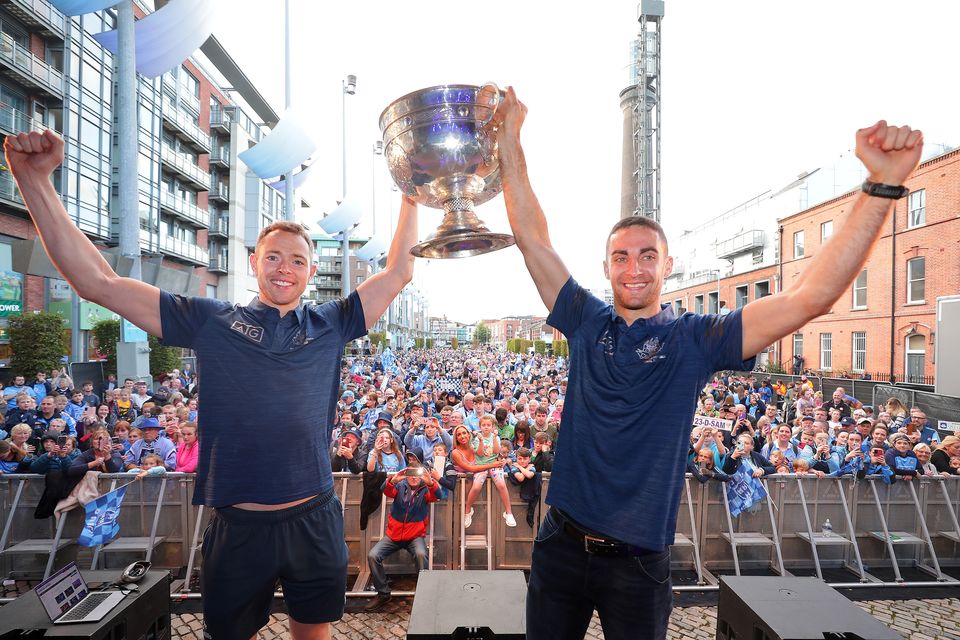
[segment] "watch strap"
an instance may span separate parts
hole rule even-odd
[[[909,189],[904,186],[897,186],[872,182],[866,179],[861,186],[862,191],[868,195],[878,197],[890,199],[899,199],[908,195]]]

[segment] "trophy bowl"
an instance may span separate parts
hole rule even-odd
[[[496,196],[501,190],[497,143],[497,126],[492,119],[503,96],[495,84],[490,83],[483,85],[441,85],[415,91],[396,100],[382,112],[379,120],[389,172],[401,191],[418,203],[445,211],[442,223],[427,240],[414,246],[410,252],[417,257],[434,258],[460,258],[491,252],[514,244],[514,236],[491,232],[474,214],[474,207]]]

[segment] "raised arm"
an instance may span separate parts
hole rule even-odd
[[[387,309],[389,305],[400,292],[412,279],[415,259],[410,251],[417,241],[417,204],[410,198],[403,196],[397,226],[389,251],[385,270],[369,278],[359,285],[357,292],[360,297],[364,312],[366,327],[369,331]]]
[[[862,269],[895,201],[867,195],[861,192],[857,195],[851,210],[841,227],[816,254],[805,271],[798,285],[775,295],[762,298],[747,305],[742,312],[743,358],[751,357],[777,340],[801,327],[811,320],[830,311],[833,305],[849,288]],[[856,137],[856,153],[867,169],[870,182],[901,186],[916,167],[922,151],[922,133],[906,127],[888,126],[884,120],[858,131]]]
[[[551,244],[546,219],[530,184],[523,150],[518,137],[528,109],[519,102],[512,87],[507,87],[505,98],[498,110],[497,119],[500,124],[498,135],[498,152],[505,205],[512,231],[529,272],[548,311],[552,311],[559,292],[571,275]]]
[[[156,287],[133,279],[118,276],[83,232],[70,219],[50,179],[50,175],[64,160],[64,143],[61,138],[48,129],[45,133],[31,132],[7,137],[4,146],[7,162],[50,259],[80,297],[101,305],[119,314],[153,335],[162,338],[159,311],[160,292]],[[135,211],[124,215],[138,215]]]

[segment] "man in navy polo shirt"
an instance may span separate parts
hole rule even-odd
[[[249,263],[258,283],[259,295],[246,307],[212,299],[177,296],[140,281],[119,277],[65,211],[49,177],[63,159],[63,140],[50,130],[6,137],[6,159],[52,261],[81,297],[113,310],[168,344],[193,348],[206,375],[199,421],[204,425],[204,445],[199,462],[194,502],[217,508],[217,514],[204,536],[202,586],[206,630],[211,638],[250,638],[267,622],[277,579],[283,586],[293,639],[330,638],[330,623],[343,615],[347,555],[340,505],[334,494],[328,448],[335,417],[341,357],[346,342],[364,335],[412,277],[414,258],[409,254],[417,233],[416,205],[405,197],[385,270],[365,280],[349,297],[319,305],[301,305],[301,297],[316,268],[311,241],[301,224],[277,222],[263,229]],[[255,390],[264,403],[257,412],[244,411],[249,390]],[[295,396],[305,410],[291,414],[286,402]],[[263,415],[282,416],[264,433]],[[262,446],[265,437],[279,446]]]
[[[857,153],[869,171],[869,182],[854,203],[843,226],[814,257],[793,289],[760,299],[727,314],[675,316],[670,306],[658,303],[662,284],[674,265],[661,226],[648,218],[634,215],[615,224],[608,237],[604,265],[614,295],[613,306],[605,304],[576,283],[551,245],[546,219],[529,182],[519,137],[526,110],[509,87],[497,114],[499,156],[505,203],[516,244],[550,314],[546,322],[566,334],[570,350],[569,384],[565,399],[562,446],[556,456],[547,501],[552,507],[542,523],[534,546],[527,601],[527,639],[581,639],[596,608],[606,639],[664,638],[672,605],[669,546],[672,541],[697,395],[717,369],[751,370],[755,354],[829,309],[857,277],[893,205],[890,195],[903,196],[898,188],[917,166],[922,145],[920,132],[878,124],[857,133]],[[623,452],[652,452],[641,464],[623,465]]]

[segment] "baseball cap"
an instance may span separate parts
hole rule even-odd
[[[161,428],[158,418],[150,417],[143,420],[139,426],[140,429],[156,428],[157,429]]]
[[[804,422],[814,422],[815,420],[814,416],[804,415],[806,416],[802,416],[801,421]]]
[[[841,419],[840,424],[843,426],[852,426],[856,424],[856,422],[853,418],[849,417],[845,417]]]
[[[354,392],[348,389],[349,390],[344,391],[341,398],[345,398],[349,397],[351,398],[355,397],[355,396]]]
[[[868,423],[866,424],[871,424],[874,422],[870,419],[865,417],[860,419],[857,423],[858,425],[861,424]]]

